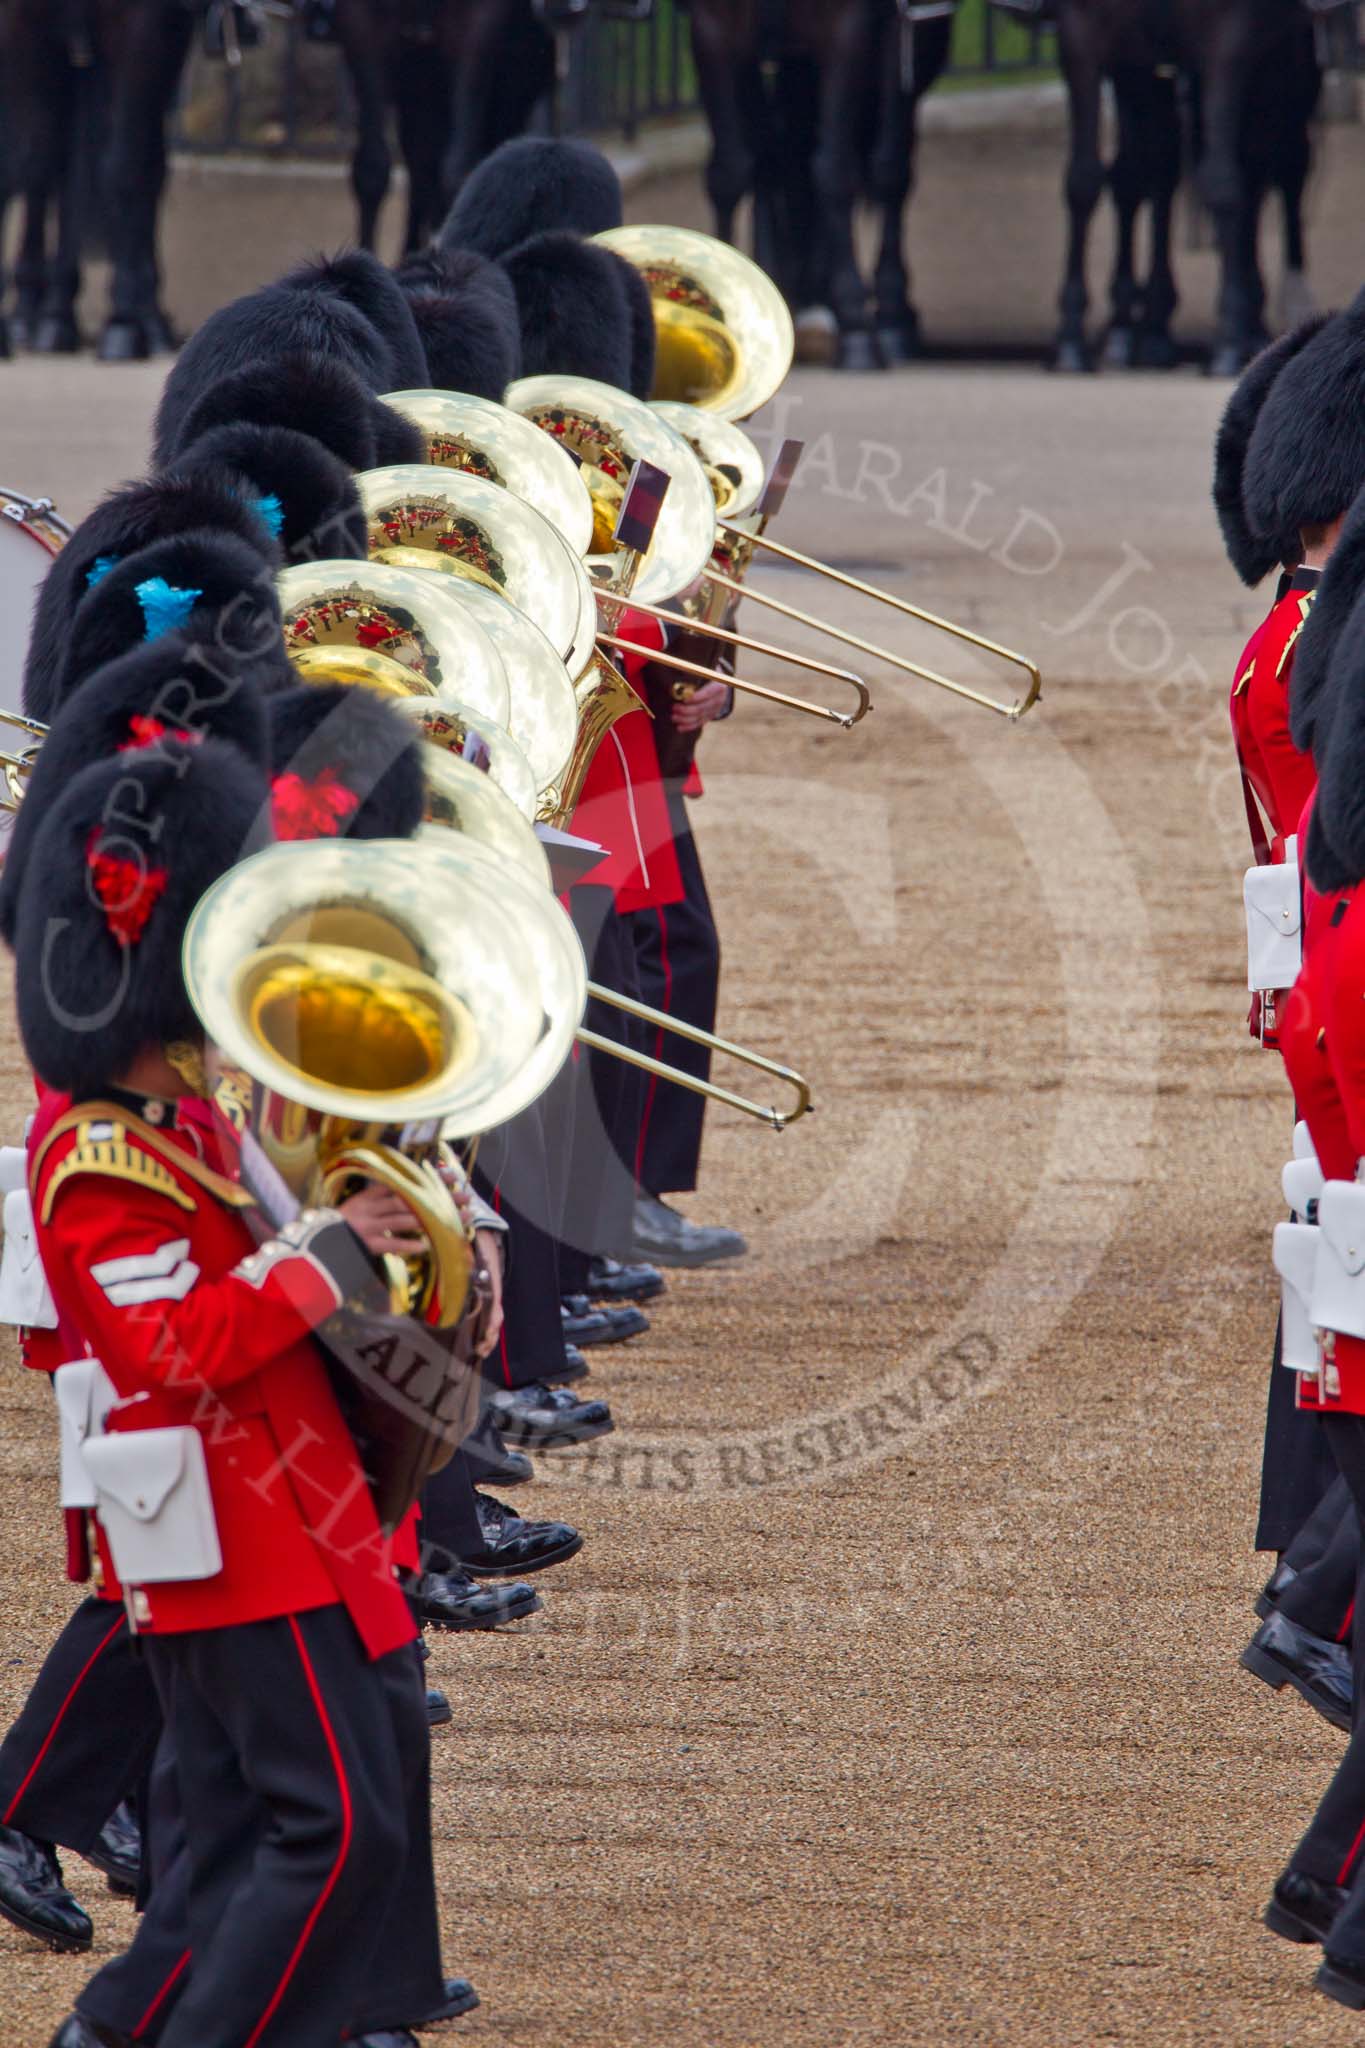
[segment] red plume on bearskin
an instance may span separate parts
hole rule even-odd
[[[164,894],[169,878],[167,869],[104,851],[98,829],[87,844],[86,861],[93,891],[102,908],[109,930],[122,946],[134,946],[141,939],[152,912]]]
[[[331,769],[325,769],[311,780],[291,771],[277,776],[271,784],[272,821],[276,840],[292,841],[340,835],[361,805],[359,795],[343,783]]]

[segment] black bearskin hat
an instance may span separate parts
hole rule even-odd
[[[1275,567],[1297,561],[1301,549],[1297,525],[1270,534],[1252,529],[1244,501],[1244,472],[1248,448],[1260,413],[1278,375],[1313,338],[1331,315],[1318,314],[1264,348],[1244,370],[1226,406],[1215,442],[1213,497],[1227,552],[1237,575],[1252,587]]]
[[[418,428],[374,397],[354,371],[344,363],[318,354],[294,353],[253,363],[212,383],[179,415],[174,446],[158,447],[159,459],[168,460],[211,428],[244,423],[285,428],[308,435],[353,471],[423,459],[424,442]]]
[[[567,233],[555,232],[532,236],[502,260],[516,292],[522,340],[523,375],[557,374],[588,377],[627,390],[632,384],[634,341],[631,305],[620,260],[611,251]]]
[[[289,562],[342,558],[363,559],[368,552],[365,516],[350,470],[309,435],[290,428],[241,422],[212,428],[183,449],[176,463],[182,474],[234,472],[243,478],[254,508],[270,527]]]
[[[47,810],[34,837],[15,933],[17,1014],[28,1058],[43,1081],[82,1100],[116,1081],[143,1049],[203,1037],[181,977],[181,946],[190,913],[209,886],[260,843],[268,810],[263,776],[236,748],[210,740],[197,747],[156,747],[85,767]]]
[[[1336,653],[1365,584],[1365,493],[1355,501],[1318,582],[1301,632],[1296,643],[1290,673],[1289,725],[1295,746],[1322,761],[1337,688]]]
[[[293,680],[282,643],[262,660],[219,663],[212,640],[198,640],[192,631],[176,631],[135,649],[96,672],[81,686],[79,701],[66,704],[42,743],[9,838],[0,877],[0,937],[12,944],[27,859],[41,821],[80,770],[134,748],[218,740],[232,744],[265,775],[269,764],[269,732],[265,693]]]
[[[307,293],[323,292],[357,309],[381,337],[389,354],[390,375],[377,389],[402,389],[419,387],[427,376],[424,352],[404,292],[389,268],[373,253],[353,247],[329,258],[320,257],[295,267],[279,281],[284,288]]]
[[[336,836],[367,838],[410,838],[424,816],[423,740],[417,730],[378,695],[359,685],[324,684],[301,686],[270,700],[271,791],[275,835],[280,840]]]
[[[521,374],[521,338],[516,296],[509,277],[497,263],[470,251],[433,249],[406,261],[396,275],[407,295],[423,342],[431,385],[442,390],[471,394],[500,402],[507,386]]]
[[[498,258],[533,235],[550,230],[564,230],[586,237],[622,225],[623,209],[620,179],[607,157],[592,145],[578,140],[523,137],[502,143],[469,174],[436,239],[443,248],[468,248]]]
[[[23,704],[31,716],[51,722],[58,707],[90,674],[132,648],[181,627],[192,626],[200,638],[211,641],[226,663],[241,656],[259,659],[280,643],[283,626],[272,572],[257,553],[227,533],[204,529],[175,536],[144,548],[104,574],[86,593],[75,613],[62,665],[43,702],[26,672]]]
[[[282,559],[267,522],[234,486],[236,480],[201,473],[192,476],[176,473],[126,485],[108,495],[79,525],[46,574],[37,597],[25,667],[25,702],[35,716],[46,719],[55,700],[55,680],[62,667],[73,617],[94,579],[153,542],[190,530],[216,527],[254,549],[271,569]]]
[[[230,303],[212,315],[185,344],[168,375],[156,417],[153,453],[158,464],[165,464],[181,443],[186,414],[223,379],[248,368],[269,373],[270,364],[302,354],[326,357],[349,368],[369,394],[401,388],[426,381],[419,345],[413,357],[397,362],[387,340],[359,308],[334,291],[274,284]]]
[[[1362,291],[1348,308],[1325,322],[1275,376],[1252,430],[1244,467],[1243,500],[1252,533],[1278,537],[1289,531],[1330,523],[1346,513],[1365,481],[1365,295]]]

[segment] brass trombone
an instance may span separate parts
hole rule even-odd
[[[541,841],[500,791],[468,763],[446,756],[433,763],[428,775],[428,832],[458,832],[475,855],[499,870],[509,865],[546,890],[552,885],[549,865]],[[780,1081],[795,1093],[795,1105],[783,1112],[581,1027],[575,1031],[578,1042],[781,1130],[811,1111],[811,1086],[796,1071],[736,1043],[677,1020],[651,1006],[585,979],[582,985],[583,998],[593,998],[656,1029],[680,1036]]]
[[[870,691],[864,681],[855,674],[793,651],[721,627],[708,624],[704,630],[707,638],[743,648],[846,683],[858,694],[858,707],[851,713],[843,713],[743,679],[721,673],[667,652],[660,652],[611,633],[599,632],[599,641],[628,653],[642,654],[650,661],[678,671],[702,683],[721,679],[731,688],[801,711],[849,729],[863,718],[871,707]],[[677,625],[691,623],[684,617],[632,599],[630,608],[656,619]]]
[[[889,665],[1017,722],[1041,698],[1042,674],[1031,660],[968,628],[963,627],[770,538],[761,531],[751,532],[722,518],[717,521],[720,530],[737,541],[760,548],[944,632],[1025,672],[1029,682],[1024,695],[1008,705],[924,666],[715,570],[708,571],[709,581],[737,596],[746,596],[761,605]]]
[[[32,740],[33,744],[20,754],[0,750],[0,777],[3,781],[4,794],[0,796],[0,812],[18,812],[39,748],[48,731],[48,726],[22,713],[0,708],[0,723],[14,727]]]

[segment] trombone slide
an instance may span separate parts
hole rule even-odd
[[[790,1086],[796,1097],[796,1106],[785,1112],[763,1105],[708,1080],[703,1079],[581,1027],[576,1034],[580,1043],[608,1054],[649,1073],[738,1110],[779,1132],[813,1110],[810,1084],[793,1069],[625,995],[589,981],[586,992],[592,997],[637,1019],[705,1047],[717,1054],[731,1057]]]
[[[870,695],[865,684],[855,677],[848,678],[859,693],[859,707],[854,713],[842,713],[736,677],[721,674],[717,671],[668,653],[654,650],[614,634],[602,633],[598,637],[600,642],[624,652],[641,656],[650,662],[673,669],[699,682],[724,681],[727,686],[797,710],[849,729],[865,715],[870,705]]]

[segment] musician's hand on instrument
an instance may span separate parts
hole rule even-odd
[[[341,1204],[338,1212],[372,1255],[379,1256],[393,1254],[403,1257],[422,1255],[430,1247],[414,1210],[399,1195],[381,1184],[369,1183]]]
[[[718,680],[700,685],[687,696],[674,702],[672,709],[672,720],[676,729],[686,732],[698,731],[706,724],[724,716],[731,697],[729,686],[725,682]]]
[[[502,1233],[481,1228],[475,1234],[475,1258],[489,1272],[490,1298],[478,1347],[478,1355],[481,1359],[490,1356],[500,1340],[504,1320],[503,1299],[503,1262]]]

